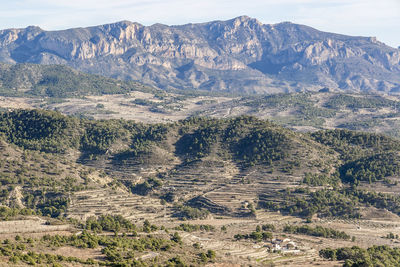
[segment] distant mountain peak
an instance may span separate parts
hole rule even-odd
[[[242,15],[232,19],[231,21],[238,22],[251,22],[249,21],[253,22],[256,22],[261,23],[255,18],[253,18],[246,15]]]
[[[40,26],[31,25],[27,27],[26,30],[31,31],[42,31],[44,30],[39,27]]]
[[[178,26],[170,26],[159,24],[144,26],[136,22],[124,21],[86,28],[71,29],[60,31],[44,31],[37,27],[29,27],[23,30],[0,30],[0,62],[51,64],[65,64],[83,71],[124,79],[138,80],[165,89],[195,89],[254,93],[268,93],[313,90],[318,90],[325,87],[337,90],[398,92],[400,87],[400,55],[399,50],[385,45],[372,37],[357,37],[319,31],[311,27],[287,22],[272,24],[263,24],[256,19],[246,16],[240,16],[230,20]]]
[[[122,26],[126,26],[129,25],[134,24],[134,22],[127,20],[124,20],[117,22],[114,24],[118,24]]]
[[[254,18],[249,17],[244,15],[245,16],[240,16],[236,18],[235,17],[232,21],[235,26],[243,26],[251,24],[256,24],[260,26],[264,25],[261,22]]]

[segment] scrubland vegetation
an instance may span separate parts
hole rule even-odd
[[[0,112],[0,196],[1,202],[0,217],[3,221],[38,216],[52,222],[70,223],[82,232],[74,235],[46,235],[32,239],[20,238],[14,240],[4,239],[0,251],[10,263],[43,264],[63,264],[67,262],[85,265],[92,264],[117,266],[153,264],[173,266],[195,265],[217,260],[219,255],[198,245],[186,249],[181,233],[186,238],[194,233],[229,235],[230,241],[268,243],[276,236],[289,235],[304,235],[348,242],[355,242],[351,234],[330,227],[288,224],[277,228],[272,224],[264,224],[249,232],[235,232],[206,223],[196,224],[182,222],[170,228],[147,219],[138,224],[120,214],[96,214],[79,221],[71,217],[71,207],[90,198],[85,192],[96,190],[158,201],[160,207],[156,216],[177,220],[205,220],[219,216],[254,219],[260,211],[277,212],[310,221],[314,218],[335,219],[363,219],[363,210],[372,208],[400,215],[400,197],[388,191],[379,192],[363,189],[362,185],[377,185],[393,189],[400,174],[399,160],[400,142],[384,135],[343,130],[322,130],[311,133],[298,133],[264,120],[249,116],[221,119],[195,117],[180,121],[162,124],[146,124],[123,120],[92,120],[66,116],[54,111],[32,110],[16,110]],[[375,264],[383,254],[388,264],[396,260],[397,250],[387,247],[364,248],[321,249],[320,256],[333,260],[344,260],[347,267],[358,263]],[[51,252],[40,252],[40,248],[55,248],[66,247],[96,251],[102,255],[103,259],[71,257]]]

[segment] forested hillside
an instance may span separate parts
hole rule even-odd
[[[361,220],[372,209],[386,211],[394,215],[400,215],[400,198],[395,192],[400,174],[400,141],[383,135],[343,130],[324,130],[312,133],[298,133],[264,120],[249,116],[221,119],[195,117],[177,122],[158,124],[146,124],[123,120],[92,120],[69,117],[53,111],[35,110],[1,111],[0,118],[0,198],[1,202],[0,215],[3,220],[40,216],[52,220],[73,222],[89,230],[73,238],[56,237],[60,246],[78,247],[83,246],[93,247],[102,246],[107,265],[129,262],[133,259],[123,246],[137,247],[141,242],[154,244],[134,251],[152,251],[162,256],[162,262],[172,262],[174,250],[180,254],[180,237],[166,234],[159,239],[139,234],[140,238],[127,239],[97,235],[101,230],[127,233],[136,231],[153,232],[160,228],[146,221],[142,230],[130,224],[128,220],[137,221],[146,213],[146,219],[168,218],[180,220],[202,219],[221,216],[252,219],[262,212],[279,212],[284,216],[309,220],[313,218]],[[339,235],[351,240],[347,234],[330,229],[288,226],[281,231],[293,234],[304,234],[322,236]],[[200,264],[214,260],[214,252],[198,252],[197,244],[182,260]],[[5,252],[4,246],[3,255],[13,255],[24,262],[50,259],[31,252],[29,260],[16,252]],[[238,235],[239,239],[269,240],[273,234],[256,232],[249,235]],[[178,231],[216,231],[210,226],[183,226]],[[68,261],[90,264],[78,258],[58,258],[58,262]],[[55,244],[55,237],[47,237],[39,244]],[[323,257],[333,259],[329,251],[322,251]],[[125,244],[109,245],[117,240]],[[78,223],[86,220],[86,226]],[[98,217],[105,214],[112,217]]]
[[[236,177],[253,175],[254,183],[263,181],[262,173],[273,175],[304,177],[304,184],[321,186],[330,185],[335,189],[323,189],[322,193],[329,199],[333,193],[344,200],[356,194],[364,196],[364,192],[347,189],[362,182],[373,183],[379,181],[390,183],[390,179],[400,175],[400,165],[398,154],[400,150],[400,141],[381,135],[343,130],[329,130],[306,134],[296,133],[269,122],[246,116],[229,119],[192,118],[174,123],[149,125],[121,120],[94,121],[64,116],[56,112],[36,110],[18,110],[0,113],[0,132],[5,145],[26,154],[36,153],[61,160],[69,154],[74,154],[75,160],[70,163],[90,166],[106,172],[117,180],[122,176],[125,179],[119,181],[136,193],[161,197],[183,194],[181,198],[194,206],[199,205],[212,210],[211,203],[198,203],[189,199],[194,197],[192,190],[196,189],[199,195],[212,195],[214,185],[221,183],[228,165]],[[317,208],[320,195],[319,191],[311,193],[301,192],[315,200],[317,206],[303,207],[298,201],[294,207],[284,193],[279,193],[285,201],[278,208],[276,202],[273,206],[266,200],[272,195],[267,191],[252,192],[259,197],[261,206],[301,215],[304,209],[315,208],[315,212],[326,212]],[[209,165],[210,170],[221,169],[222,175],[211,179],[204,174],[198,174],[194,181],[187,174]],[[154,174],[147,177],[144,184],[137,184],[138,176],[143,169],[151,170]],[[176,182],[185,177],[192,183],[180,188]],[[9,182],[3,184],[21,185],[20,180],[11,177]],[[236,179],[225,182],[241,187],[241,182]],[[225,211],[240,212],[235,208],[227,205]],[[397,206],[390,208],[397,212]],[[357,205],[354,200],[351,205]],[[306,204],[313,205],[313,201]],[[291,197],[296,196],[296,191]]]
[[[15,65],[0,63],[0,95],[5,96],[22,96],[51,97],[55,98],[66,97],[81,97],[87,95],[120,94],[127,93],[133,91],[138,91],[155,92],[155,89],[138,82],[128,81],[121,81],[97,75],[88,74],[77,71],[69,67],[61,65],[14,64]]]

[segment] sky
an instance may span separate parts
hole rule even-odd
[[[0,0],[0,29],[13,28],[21,28],[34,25],[46,30],[58,30],[77,27],[84,27],[110,23],[125,20],[136,22],[146,25],[157,23],[172,25],[212,21],[213,20],[227,20],[238,16],[245,15],[258,19],[261,23],[272,24],[287,21],[311,26],[320,30],[358,36],[372,36],[392,47],[400,47],[400,0],[194,0],[78,0]]]

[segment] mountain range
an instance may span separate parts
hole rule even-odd
[[[371,37],[355,37],[320,31],[307,26],[286,22],[275,24],[263,24],[257,20],[246,16],[242,16],[230,20],[175,26],[156,24],[149,26],[127,21],[98,26],[57,31],[45,31],[38,27],[31,26],[23,29],[8,29],[0,31],[0,61],[6,63],[62,64],[82,71],[125,80],[135,80],[164,89],[189,89],[243,93],[271,93],[316,90],[328,88],[333,91],[376,92],[396,93],[400,91],[400,50],[386,45]]]

